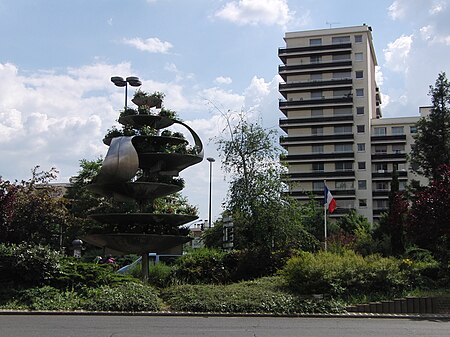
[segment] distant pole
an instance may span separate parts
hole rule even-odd
[[[326,180],[324,180],[324,250],[327,251],[327,193]]]
[[[124,106],[125,112],[127,109],[127,98],[128,94],[127,92],[128,84],[134,87],[137,87],[142,85],[142,84],[138,77],[128,77],[124,80],[123,78],[118,76],[113,76],[115,77],[111,77],[111,81],[113,82],[115,86],[120,87],[125,87],[125,99]]]
[[[212,165],[214,161],[215,163],[215,159],[211,157],[208,157],[207,160],[208,160],[210,164],[209,171],[209,211],[208,224],[208,228],[211,228],[211,218],[212,200]]]

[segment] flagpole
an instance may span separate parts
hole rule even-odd
[[[326,182],[324,179],[324,250],[327,251],[327,193],[326,194],[325,192],[327,192]]]

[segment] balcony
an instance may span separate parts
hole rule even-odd
[[[305,90],[308,88],[313,88],[315,89],[325,87],[332,87],[345,85],[350,87],[352,84],[352,78],[343,78],[341,79],[317,80],[297,82],[279,83],[279,90],[283,95],[283,92],[292,92]]]
[[[290,155],[285,156],[285,162],[301,161],[305,161],[317,159],[338,159],[349,158],[353,159],[354,157],[354,152],[336,152],[332,153],[312,153],[308,154]]]
[[[319,45],[315,46],[296,47],[284,48],[278,48],[278,55],[279,57],[284,63],[288,57],[298,57],[303,55],[316,54],[314,55],[327,54],[331,54],[336,51],[342,51],[344,50],[351,51],[352,45],[351,43],[344,43],[340,44]]]
[[[328,143],[332,144],[336,141],[343,140],[352,140],[355,138],[352,132],[347,134],[316,135],[304,136],[296,136],[280,137],[280,145],[284,146],[301,144],[306,142],[309,143],[313,142]]]
[[[352,64],[352,60],[335,60],[337,61],[322,62],[312,63],[308,63],[296,65],[279,65],[278,72],[281,77],[286,81],[286,75],[298,75],[304,73],[309,73],[312,71],[325,70],[323,71],[343,70],[347,70],[351,71]]]
[[[292,196],[304,196],[306,197],[312,194],[315,196],[321,196],[323,199],[324,191],[322,190],[315,190],[311,191],[291,191],[289,194]],[[354,189],[350,189],[348,190],[333,190],[331,191],[333,195],[337,197],[336,200],[340,196],[351,197],[355,198],[355,191]]]
[[[372,174],[372,178],[383,178],[383,180],[390,180],[392,177],[392,171],[379,170],[373,173]],[[399,178],[407,178],[407,172],[405,171],[397,171],[397,174]]]
[[[372,162],[373,161],[378,161],[395,160],[399,160],[403,162],[406,161],[406,153],[402,152],[404,153],[375,153],[371,155]]]
[[[340,177],[338,178],[346,177],[350,177],[350,178],[355,176],[355,171],[353,170],[349,170],[345,171],[336,171],[328,172],[320,171],[310,172],[290,173],[283,176],[287,180],[297,180],[303,178],[310,178],[319,179],[323,178]]]
[[[406,142],[406,135],[375,135],[371,137],[371,142],[374,143],[388,143],[388,144],[393,142],[400,143]]]
[[[339,122],[352,122],[354,118],[353,119],[353,115],[342,115],[338,116],[331,116],[315,117],[299,118],[279,119],[279,126],[286,132],[291,127],[310,125],[319,125],[324,124],[328,125],[331,123],[335,123],[342,124]]]
[[[353,103],[353,98],[351,94],[347,96],[337,97],[327,97],[307,99],[294,100],[290,101],[280,100],[279,103],[279,109],[284,112],[289,109],[299,108],[318,107],[326,108],[327,107],[333,107],[337,104],[344,104],[348,105]]]

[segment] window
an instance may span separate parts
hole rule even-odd
[[[392,130],[392,135],[403,135],[404,133],[404,127],[402,126],[398,127],[392,127],[391,132]]]
[[[354,38],[355,43],[362,43],[362,35],[355,35]]]
[[[375,126],[374,131],[375,136],[385,136],[386,134],[386,127],[376,127]]]
[[[323,94],[322,95],[322,91],[312,91],[311,94],[311,99],[318,99],[322,98]]]
[[[351,162],[336,162],[335,165],[335,171],[352,171],[353,169],[353,163]]]
[[[345,54],[336,54],[332,56],[332,61],[338,61],[351,60],[351,54],[349,53]]]
[[[321,108],[313,108],[315,109],[311,109],[311,116],[314,117],[319,117],[323,116],[323,109]]]
[[[313,55],[311,56],[310,57],[310,63],[317,64],[315,63],[320,63],[321,61],[321,56],[319,55]]]
[[[377,182],[375,185],[375,190],[378,191],[386,191],[390,188],[389,187],[387,182]]]
[[[365,170],[366,168],[366,162],[358,162],[358,169],[361,170]]]
[[[417,127],[415,126],[410,126],[410,133],[413,134],[417,133]]]
[[[387,145],[376,145],[375,144],[374,149],[375,154],[386,154],[387,152]]]
[[[341,72],[333,72],[333,79],[347,79],[351,78],[351,72],[349,71],[344,72],[340,71]]]
[[[324,151],[324,146],[321,144],[313,144],[312,147],[312,153],[323,153]]]
[[[357,151],[360,152],[365,152],[365,143],[358,143],[357,146]]]
[[[360,208],[364,208],[367,207],[367,199],[359,199],[359,206]]]
[[[346,126],[335,126],[334,129],[334,133],[337,134],[351,134],[352,132],[352,126],[350,125]]]
[[[355,78],[358,79],[362,79],[363,77],[363,72],[362,70],[360,71],[355,71]]]
[[[378,200],[373,200],[375,201],[375,205],[374,209],[388,209],[389,205],[388,207],[388,200],[382,199],[376,199]]]
[[[337,90],[333,90],[333,97],[340,97],[338,98],[345,97],[349,97],[350,94],[351,96],[351,91],[347,89],[335,89]]]
[[[324,182],[322,181],[313,181],[312,184],[313,191],[323,191],[324,189]]]
[[[311,127],[311,131],[312,135],[323,135],[323,127]]]
[[[311,81],[322,80],[322,73],[311,73],[310,75],[310,79]]]
[[[362,106],[360,107],[356,107],[356,111],[357,115],[363,115],[364,113],[364,107]]]
[[[356,96],[359,97],[364,97],[364,89],[362,88],[358,89],[356,89]]]
[[[367,188],[367,184],[366,180],[358,180],[358,189],[361,190],[366,190]]]
[[[407,189],[406,188],[407,182],[405,181],[399,181],[399,191],[403,191]]]
[[[376,163],[375,166],[375,171],[377,171],[379,173],[383,173],[387,172],[387,163]]]
[[[346,115],[347,116],[352,115],[352,110],[349,106],[349,108],[345,107],[341,108],[334,108],[333,111],[333,115],[338,116]]]
[[[322,39],[320,38],[313,38],[309,40],[310,47],[311,46],[317,46],[322,44]]]
[[[355,53],[355,61],[363,61],[363,53]]]
[[[335,184],[335,189],[338,190],[352,190],[354,188],[353,181],[351,180],[349,181],[336,181]]]
[[[364,133],[365,131],[365,125],[357,125],[357,132],[360,133]]]
[[[400,154],[405,152],[405,146],[402,144],[393,144],[392,147],[392,152],[396,154]]]
[[[313,163],[312,166],[312,170],[316,172],[323,172],[324,170],[324,163]]]
[[[336,44],[349,43],[350,41],[350,36],[338,36],[336,37],[332,37],[332,44]]]
[[[335,144],[334,148],[335,152],[351,152],[353,151],[352,146],[352,144]]]

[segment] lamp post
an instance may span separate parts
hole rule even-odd
[[[128,77],[124,80],[123,78],[118,76],[113,76],[115,77],[111,77],[111,81],[118,87],[125,87],[125,111],[127,108],[127,91],[128,83],[130,86],[137,87],[142,85],[142,84],[138,77]]]
[[[215,163],[215,159],[211,157],[208,157],[207,160],[208,160],[210,164],[209,173],[209,210],[208,227],[211,228],[211,207],[212,201],[211,203],[212,197],[212,165],[214,161]]]

